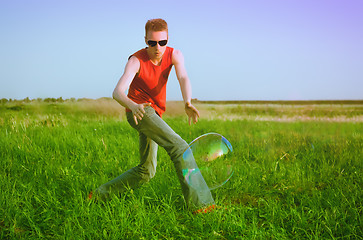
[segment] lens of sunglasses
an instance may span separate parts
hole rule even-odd
[[[167,40],[161,40],[163,41],[159,41],[159,45],[161,46],[165,46],[167,44]]]
[[[158,41],[154,41],[150,40],[147,42],[149,46],[153,47],[156,46],[157,42]]]
[[[162,40],[158,42],[157,41],[149,40],[147,41],[149,42],[147,42],[150,47],[152,47],[156,46],[157,42],[160,46],[165,46],[167,44],[167,40]]]

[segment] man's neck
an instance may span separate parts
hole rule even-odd
[[[162,57],[160,58],[151,58],[149,54],[149,58],[152,63],[157,66],[159,66],[160,65],[162,61]]]
[[[161,63],[162,59],[150,59],[150,60],[154,65],[159,66]]]
[[[158,66],[161,64],[163,56],[159,57],[152,56],[154,55],[152,54],[148,51],[148,50],[147,48],[147,53],[151,62],[155,65]]]

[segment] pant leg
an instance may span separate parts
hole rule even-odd
[[[138,171],[146,181],[148,181],[155,176],[157,163],[157,153],[158,147],[157,143],[145,135],[143,133],[139,132],[139,145],[140,163],[138,167]]]
[[[157,115],[152,107],[145,107],[145,113],[143,118],[136,126],[131,112],[126,115],[131,126],[151,139],[165,149],[173,162],[181,186],[183,194],[188,206],[191,208],[199,208],[208,205],[214,204],[214,200],[208,187],[201,174],[197,177],[198,185],[198,189],[193,188],[187,184],[186,180],[183,174],[183,154],[188,147],[188,144],[177,134],[172,130],[168,124]]]
[[[124,192],[128,188],[134,189],[138,187],[142,184],[148,181],[155,176],[157,163],[157,152],[158,146],[153,140],[149,138],[141,132],[139,132],[139,143],[140,163],[136,166],[123,173],[117,177],[106,183],[101,186],[95,190],[95,195],[100,198],[104,199],[108,198],[111,193],[120,193]]]

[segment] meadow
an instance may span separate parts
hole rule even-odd
[[[232,144],[239,163],[234,166],[235,173],[228,183],[212,192],[217,204],[220,208],[211,213],[194,215],[186,208],[172,163],[164,149],[159,149],[157,174],[150,182],[135,190],[130,190],[120,196],[113,196],[106,202],[87,201],[88,192],[138,164],[138,134],[125,120],[124,109],[112,100],[104,98],[96,100],[84,99],[46,101],[42,100],[0,102],[0,239],[363,239],[363,102],[305,102],[301,103],[277,102],[195,102],[201,113],[200,121],[195,125],[189,127],[180,102],[169,102],[164,120],[188,142],[205,133],[216,132],[225,136]]]

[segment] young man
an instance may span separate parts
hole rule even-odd
[[[189,120],[189,125],[193,121],[194,125],[198,120],[199,116],[199,112],[191,103],[191,85],[184,64],[184,57],[180,51],[167,46],[168,38],[168,27],[166,22],[161,19],[152,19],[147,22],[145,26],[145,41],[148,47],[142,49],[130,56],[125,68],[124,72],[116,86],[113,93],[113,98],[119,103],[126,108],[127,119],[130,125],[138,131],[139,135],[139,141],[140,163],[135,167],[127,171],[116,178],[96,189],[95,194],[104,199],[108,197],[111,192],[118,193],[122,192],[129,187],[134,188],[145,182],[149,181],[155,175],[157,162],[157,149],[159,145],[166,150],[174,164],[177,175],[180,182],[184,197],[189,207],[195,209],[214,208],[214,200],[203,178],[198,179],[202,182],[202,190],[197,190],[190,187],[187,183],[183,175],[183,163],[182,156],[184,152],[188,147],[188,144],[165,123],[161,117],[165,110],[166,96],[166,85],[172,66],[174,66],[177,78],[179,82],[185,105],[185,110]],[[124,92],[129,88],[128,95]]]

